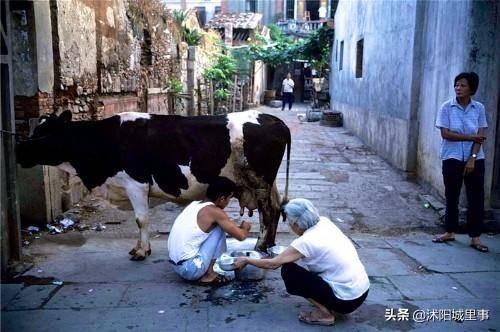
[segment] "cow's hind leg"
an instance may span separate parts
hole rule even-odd
[[[277,232],[277,228],[280,216],[280,197],[275,184],[271,188],[266,190],[260,189],[256,191],[257,197],[260,220],[260,234],[256,246],[256,250],[264,252],[270,247],[274,245]]]
[[[127,194],[133,207],[136,219],[136,222],[139,228],[140,236],[136,246],[128,253],[132,255],[131,260],[144,260],[146,256],[151,254],[151,251],[149,239],[148,196],[149,192],[149,185],[133,181],[135,183],[128,184],[126,188]]]

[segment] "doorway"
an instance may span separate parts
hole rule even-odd
[[[307,10],[310,14],[310,19],[314,21],[315,20],[319,20],[319,13],[318,11],[320,7],[320,0],[307,0],[306,3],[306,12]]]

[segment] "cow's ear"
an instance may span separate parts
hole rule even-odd
[[[59,119],[64,123],[70,122],[72,118],[72,112],[68,110],[65,110],[59,117]]]

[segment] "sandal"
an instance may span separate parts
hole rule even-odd
[[[470,247],[474,248],[474,249],[479,251],[485,253],[489,251],[489,248],[487,246],[480,244],[472,244],[471,242]]]
[[[453,238],[441,236],[439,236],[433,239],[432,238],[432,242],[437,243],[444,243],[448,242],[455,241],[455,240],[454,236]]]
[[[225,285],[232,281],[230,279],[220,274],[212,280],[210,281],[203,281],[199,280],[195,283],[200,286],[213,287],[220,287]]]
[[[312,325],[331,326],[335,324],[335,318],[331,319],[317,318],[313,318],[313,312],[308,312],[310,313],[300,313],[298,318],[301,322]]]

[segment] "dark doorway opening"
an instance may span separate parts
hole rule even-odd
[[[310,0],[306,1],[306,12],[307,10],[310,14],[310,19],[313,20],[319,20],[319,13],[318,11],[320,7],[320,0]]]
[[[204,7],[196,7],[197,13],[197,17],[199,21],[200,26],[203,27],[205,26],[206,22],[206,8]]]

